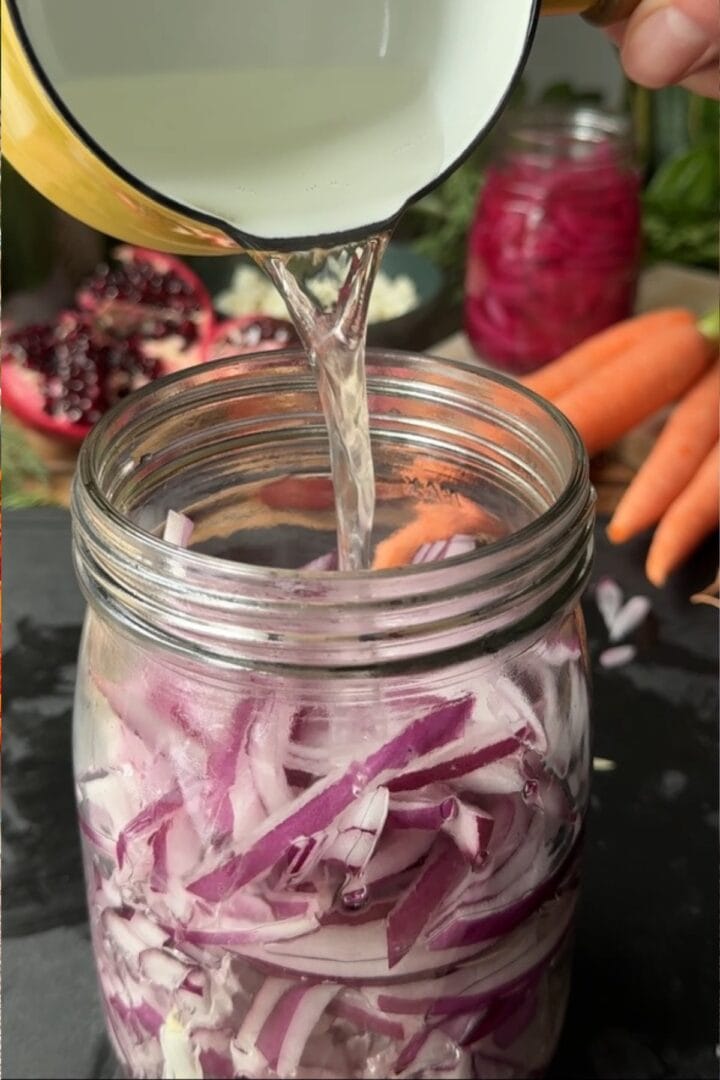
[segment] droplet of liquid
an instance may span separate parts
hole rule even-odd
[[[530,802],[536,799],[538,792],[538,784],[537,780],[531,779],[524,784],[522,791],[522,797],[526,802]]]
[[[368,896],[368,890],[366,886],[361,886],[343,893],[342,898],[343,905],[350,910],[356,910],[361,908],[367,902]]]

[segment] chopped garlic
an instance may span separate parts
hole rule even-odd
[[[251,314],[261,314],[276,318],[288,318],[287,308],[271,281],[253,267],[242,265],[235,271],[230,287],[219,294],[214,301],[216,308],[227,317],[239,317]],[[369,323],[377,323],[400,317],[418,306],[419,298],[415,284],[407,274],[391,278],[381,270],[377,277],[371,296],[369,308]],[[337,295],[339,279],[332,273],[319,275],[309,281],[308,286],[317,300],[324,306],[332,305]]]
[[[174,1010],[168,1016],[160,1030],[159,1037],[164,1061],[163,1080],[202,1080],[203,1070],[199,1061],[199,1047],[193,1047],[189,1033],[179,1019],[177,1014]]]

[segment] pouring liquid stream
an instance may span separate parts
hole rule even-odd
[[[370,295],[390,235],[385,233],[346,246],[307,254],[257,254],[256,260],[272,279],[285,301],[314,371],[328,433],[332,482],[334,487],[339,571],[355,571],[369,569],[371,560],[371,541],[375,504],[375,483],[370,434],[365,365],[365,346]],[[307,279],[318,271],[317,262],[338,281],[337,296],[330,304],[322,304],[307,287]]]

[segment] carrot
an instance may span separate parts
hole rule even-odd
[[[689,483],[720,436],[720,366],[715,365],[685,396],[676,407],[652,450],[617,507],[607,530],[608,537],[615,543],[622,543],[648,527],[657,523],[663,514]]]
[[[710,358],[711,345],[694,325],[681,324],[668,327],[663,332],[641,342],[606,363],[592,376],[557,398],[556,405],[575,426],[591,455],[609,446],[640,422],[679,397],[692,385],[704,370]]]
[[[707,456],[693,479],[664,514],[654,534],[646,561],[646,574],[652,584],[659,587],[665,583],[668,577],[699,544],[718,527],[720,512],[720,445],[716,444]]]
[[[693,325],[696,317],[688,310],[679,308],[655,311],[628,319],[618,323],[586,340],[543,368],[521,380],[526,387],[553,401],[569,390],[580,381],[592,375],[605,364],[637,345],[663,335],[668,328],[683,325]]]
[[[498,537],[501,532],[500,521],[463,496],[455,495],[450,503],[421,503],[417,505],[415,518],[379,543],[376,548],[372,569],[381,570],[404,566],[410,563],[414,555],[424,544],[447,540],[458,534],[470,535],[487,534]]]

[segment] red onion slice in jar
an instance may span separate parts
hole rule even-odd
[[[165,785],[174,772],[182,781],[141,805],[112,796],[112,779],[83,780],[86,829],[99,860],[116,854],[103,837],[113,835],[119,862],[151,866],[142,934],[122,913],[132,878],[115,876],[120,893],[105,914],[107,939],[123,958],[124,981],[115,990],[117,1039],[142,1031],[160,1047],[147,1050],[202,1076],[211,1068],[251,1077],[270,1075],[356,1075],[358,1061],[374,1060],[409,1077],[425,1066],[449,1077],[468,1067],[470,1050],[489,1057],[495,1031],[523,1032],[536,1021],[538,986],[565,940],[574,901],[574,878],[549,845],[557,829],[566,829],[565,853],[576,827],[567,816],[561,782],[551,768],[544,710],[558,707],[551,688],[540,677],[531,693],[488,671],[487,685],[449,701],[431,703],[374,749],[371,725],[356,734],[349,765],[333,769],[324,734],[327,718],[275,699],[240,702],[223,725],[227,740],[188,738],[184,750],[193,764],[187,775],[177,744],[166,756],[163,732],[156,733],[153,750],[133,758]],[[190,717],[163,692],[158,700],[177,741]],[[194,755],[205,755],[207,784],[192,783]],[[131,713],[150,712],[149,697],[134,696]],[[113,814],[103,822],[105,792],[114,804]],[[101,871],[97,895],[113,894]],[[233,982],[233,964],[247,984]]]
[[[169,509],[165,523],[162,538],[165,542],[170,543],[182,548],[187,548],[194,530],[194,524],[188,516]]]
[[[290,804],[290,813],[277,813],[269,817],[260,833],[243,853],[236,855],[218,869],[192,883],[189,890],[206,900],[219,900],[271,868],[298,838],[315,834],[328,828],[332,823],[370,783],[384,772],[402,769],[413,757],[427,753],[446,742],[463,728],[472,708],[472,698],[466,697],[439,707],[413,723],[361,763],[356,763],[344,774],[331,776],[313,786],[304,794]]]

